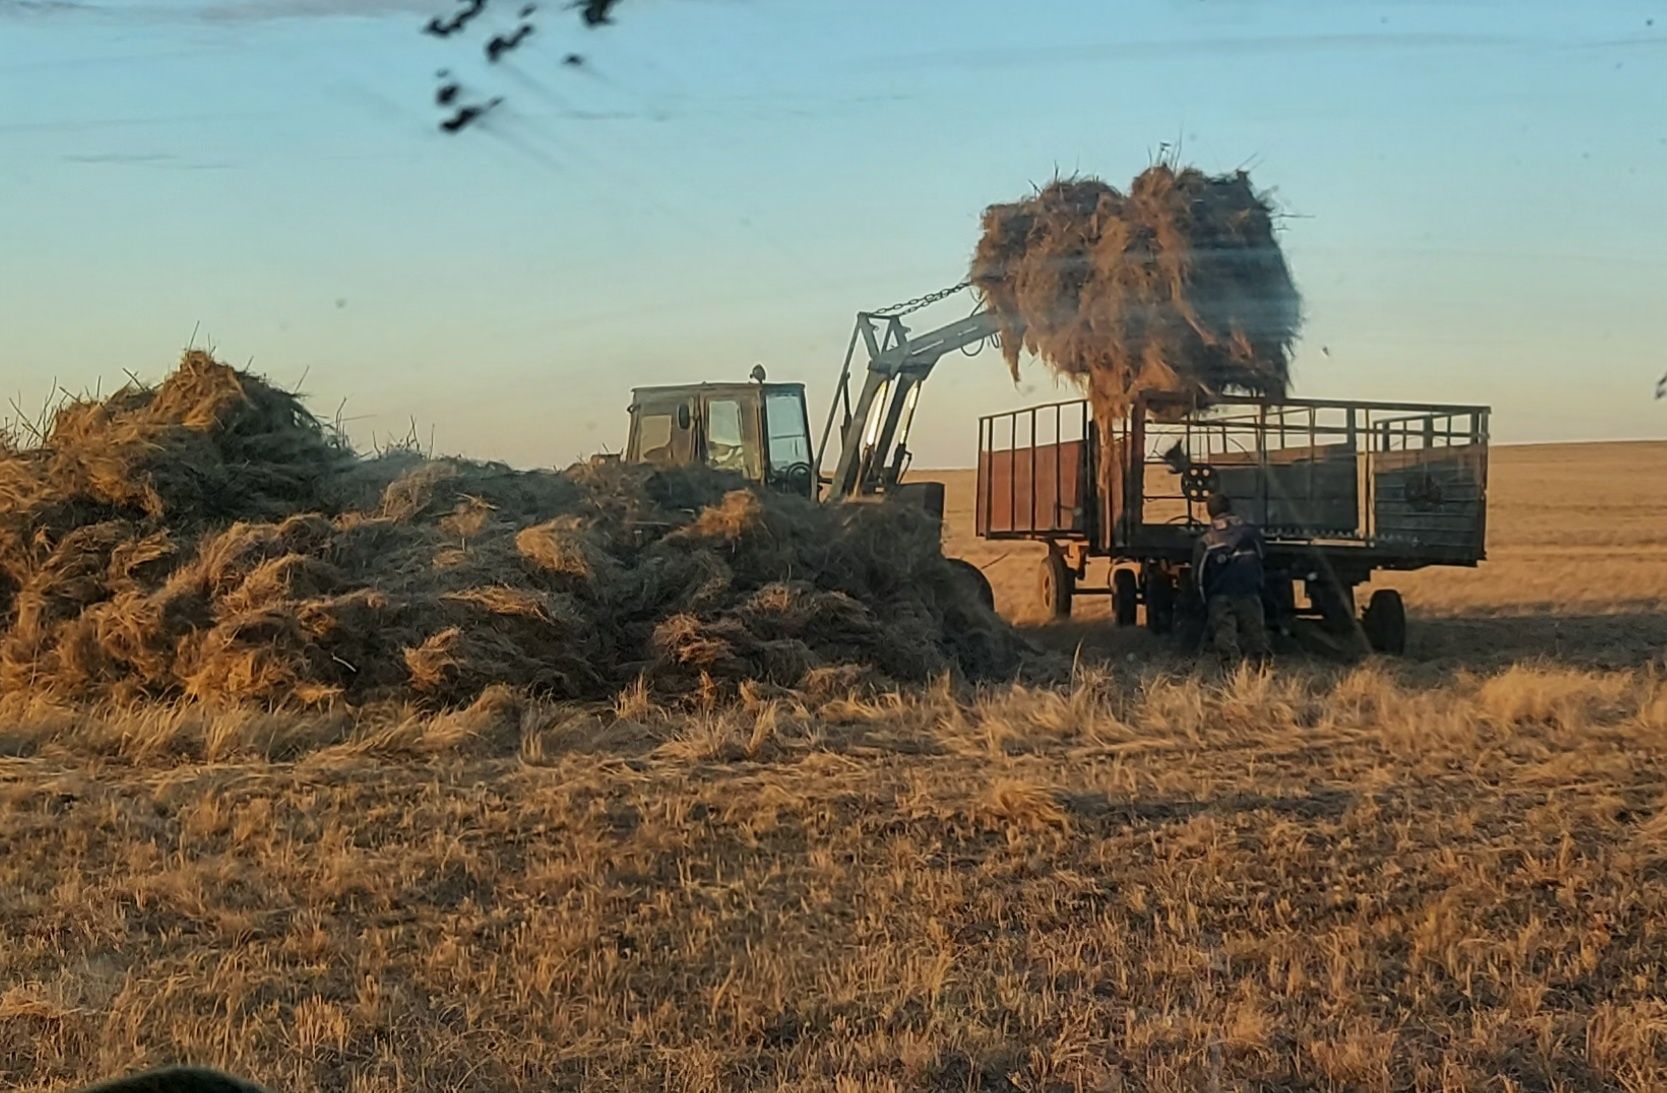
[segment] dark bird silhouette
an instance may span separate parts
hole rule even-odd
[[[617,4],[618,0],[572,0],[570,7],[581,9],[581,16],[586,25],[593,27],[611,23],[610,11]]]
[[[497,96],[480,105],[471,104],[460,107],[453,116],[443,119],[438,126],[447,133],[457,133],[497,107],[503,100],[501,96]]]
[[[508,52],[519,46],[527,37],[534,33],[535,29],[531,24],[525,24],[517,28],[511,35],[497,35],[488,41],[485,51],[489,62],[496,63],[504,53]]]
[[[459,102],[464,91],[459,82],[452,80],[448,71],[442,70],[437,74],[442,83],[435,91],[435,104],[453,111],[438,123],[441,130],[448,133],[458,133],[502,102],[501,95],[483,103],[466,105]],[[496,64],[507,54],[520,46],[539,29],[532,20],[541,7],[539,0],[520,0],[519,12],[521,23],[512,32],[492,34],[485,44],[484,53],[488,62]],[[423,33],[447,39],[462,31],[485,11],[489,0],[458,0],[460,5],[450,15],[433,15],[423,27]],[[592,28],[613,23],[612,12],[620,0],[565,0],[564,7],[578,12],[585,25]],[[577,52],[568,52],[563,56],[562,64],[576,69],[587,64],[585,56]]]
[[[445,38],[462,30],[485,10],[486,0],[468,0],[467,5],[448,19],[440,16],[433,16],[424,27],[424,32],[439,37]]]

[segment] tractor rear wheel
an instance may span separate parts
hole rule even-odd
[[[1070,617],[1075,586],[1075,577],[1061,552],[1050,549],[1040,566],[1038,585],[1041,605],[1050,619],[1064,619]]]
[[[972,563],[959,558],[946,559],[977,598],[991,611],[995,611],[995,601],[992,585],[982,570]]]
[[[1403,601],[1398,591],[1390,589],[1380,589],[1373,593],[1362,615],[1361,626],[1372,649],[1380,653],[1399,655],[1405,653],[1407,620]]]
[[[1113,571],[1112,588],[1112,602],[1114,622],[1118,627],[1131,627],[1137,624],[1138,617],[1139,585],[1135,570],[1131,568],[1119,568]]]

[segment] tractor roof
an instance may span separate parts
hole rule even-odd
[[[731,393],[756,390],[775,391],[803,390],[803,383],[790,383],[739,381],[726,382],[706,382],[687,384],[661,385],[634,388],[632,393],[635,400],[656,396],[694,394]]]

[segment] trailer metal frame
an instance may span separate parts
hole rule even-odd
[[[1112,595],[1118,621],[1131,622],[1142,604],[1153,629],[1168,629],[1173,606],[1187,604],[1192,550],[1205,525],[1204,498],[1213,490],[1226,492],[1244,516],[1261,527],[1268,544],[1269,606],[1277,618],[1315,617],[1357,629],[1352,593],[1377,570],[1409,570],[1432,566],[1474,566],[1485,558],[1489,406],[1355,400],[1224,397],[1201,409],[1173,397],[1142,395],[1122,418],[1097,424],[1086,400],[1067,400],[984,416],[979,423],[977,534],[990,540],[1037,540],[1049,546],[1040,586],[1051,613],[1066,614],[1074,595]],[[1083,586],[1088,561],[1109,558],[1114,570],[1105,586]],[[1379,619],[1404,613],[1399,601],[1373,598]],[[1405,633],[1383,633],[1373,644],[1402,645]],[[1309,594],[1306,607],[1294,597],[1299,582]]]

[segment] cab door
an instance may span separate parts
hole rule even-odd
[[[816,492],[816,475],[803,389],[801,385],[781,385],[764,388],[764,434],[766,438],[766,479],[779,486],[814,497]]]
[[[750,481],[763,482],[764,464],[760,422],[761,410],[757,389],[713,391],[705,394],[701,416],[704,462],[712,468],[739,474]]]
[[[692,396],[660,394],[640,397],[631,409],[631,429],[625,462],[665,467],[689,466],[698,462],[696,452],[695,401]]]

